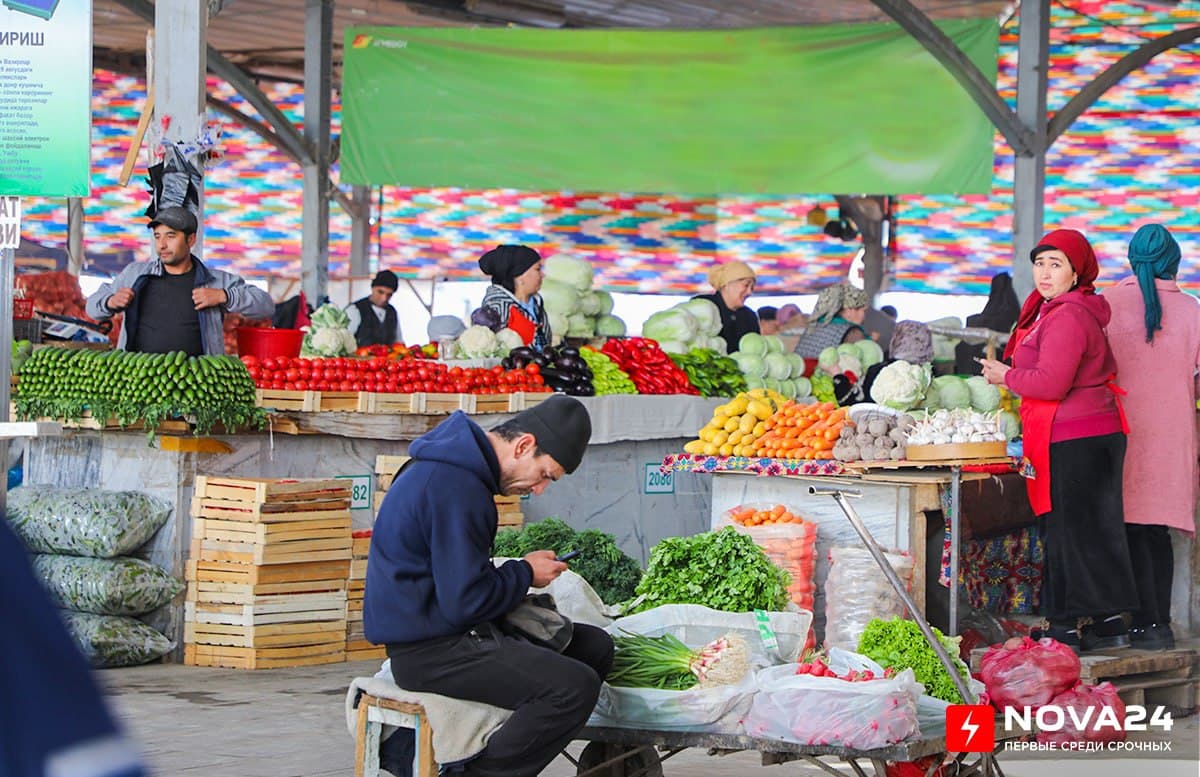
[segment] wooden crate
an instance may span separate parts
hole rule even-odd
[[[375,645],[365,639],[346,640],[346,661],[371,660],[383,660],[387,658],[386,648],[383,646]]]
[[[356,411],[361,413],[376,414],[411,414],[423,412],[423,394],[415,393],[406,394],[402,393],[381,393],[359,392]]]
[[[317,391],[317,410],[324,412],[358,412],[359,404],[359,395],[364,392]]]
[[[496,496],[494,498],[498,515],[498,526],[502,528],[521,528],[524,523],[523,514],[520,507],[520,496]]]
[[[351,540],[347,534],[339,538],[297,540],[272,544],[260,544],[241,542],[228,542],[206,539],[194,539],[191,548],[191,558],[206,561],[221,561],[252,565],[296,564],[301,563],[350,559]]]
[[[319,408],[320,392],[312,391],[294,391],[258,388],[255,392],[255,404],[259,407],[278,410],[285,410],[305,412],[316,412]]]
[[[346,592],[348,580],[344,579],[323,580],[262,584],[244,584],[203,580],[193,580],[188,582],[186,592],[186,601],[205,603],[250,604],[262,597],[305,593]]]
[[[187,644],[223,645],[237,647],[280,647],[310,645],[326,645],[333,647],[345,644],[347,628],[337,621],[317,621],[246,626],[233,624],[218,624],[187,622],[184,626],[184,639]]]
[[[250,670],[318,665],[344,662],[347,655],[342,642],[337,650],[327,645],[272,648],[250,648],[189,644],[185,646],[184,664],[196,666],[233,668]]]
[[[259,596],[250,604],[220,604],[193,602],[185,602],[185,621],[193,623],[222,624],[237,626],[254,626],[272,624],[330,621],[341,623],[341,628],[345,628],[346,605],[347,599],[344,591],[307,594],[293,594],[281,596]]]
[[[449,414],[459,410],[469,413],[476,412],[475,395],[469,394],[445,393],[422,393],[414,396],[420,397],[420,409],[414,412],[425,414]]]
[[[306,522],[317,520],[350,520],[350,499],[332,499],[312,500],[304,502],[253,503],[231,500],[198,497],[193,497],[190,514],[195,519],[214,519],[255,524]]]
[[[506,395],[509,399],[508,412],[516,413],[522,411],[543,401],[554,393],[552,392],[515,392],[510,394]]]
[[[373,511],[377,514],[380,509],[384,499],[387,495],[387,491],[375,491],[373,497]]]
[[[368,556],[371,542],[371,538],[368,534],[367,536],[352,536],[352,557],[357,558],[365,558]]]
[[[197,476],[195,483],[195,493],[196,497],[261,504],[321,500],[349,500],[351,496],[351,483],[345,479],[268,479],[207,476]]]
[[[249,586],[301,583],[309,584],[333,580],[347,580],[351,561],[348,556],[344,559],[326,560],[311,562],[259,566],[220,560],[207,560],[194,557],[187,561],[185,567],[185,579],[189,581],[229,583]]]
[[[224,542],[234,542],[270,545],[295,541],[344,538],[350,534],[352,520],[347,516],[341,517],[266,523],[208,518],[193,518],[193,538],[218,540]]]

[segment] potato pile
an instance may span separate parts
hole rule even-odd
[[[906,456],[907,430],[913,426],[915,420],[907,414],[898,416],[881,412],[864,414],[853,417],[843,426],[840,436],[832,450],[835,459],[842,461],[859,461],[902,460]]]

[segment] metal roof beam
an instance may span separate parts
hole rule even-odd
[[[1027,156],[1034,153],[1034,139],[1031,132],[1021,124],[1016,115],[998,93],[995,87],[948,37],[922,12],[906,0],[870,0],[873,4],[893,19],[936,58],[978,104],[995,127],[1003,136],[1017,155]]]
[[[1114,86],[1125,76],[1147,64],[1152,58],[1163,52],[1200,38],[1200,26],[1181,29],[1142,45],[1112,65],[1087,84],[1050,119],[1047,129],[1047,146],[1051,145],[1077,118],[1096,103],[1107,90]]]

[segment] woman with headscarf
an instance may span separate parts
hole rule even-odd
[[[820,293],[806,329],[795,347],[795,353],[807,359],[816,359],[825,348],[861,340],[867,337],[863,324],[869,299],[865,292],[847,283],[842,283],[824,288]]]
[[[759,321],[755,312],[746,306],[746,301],[755,288],[756,277],[754,272],[746,263],[736,260],[717,265],[708,271],[708,280],[716,292],[706,295],[698,295],[693,299],[705,299],[714,303],[719,311],[722,325],[719,336],[726,341],[728,354],[737,351],[741,337],[746,333],[760,333]]]
[[[983,358],[982,373],[991,384],[1003,384],[1020,397],[1024,455],[1022,467],[1030,503],[1045,543],[1041,603],[1046,621],[1041,633],[1081,651],[1129,646],[1129,637],[1122,613],[1136,609],[1137,599],[1123,519],[1121,476],[1126,444],[1124,422],[1114,381],[1117,364],[1103,332],[1110,319],[1109,303],[1093,289],[1099,268],[1092,247],[1081,232],[1063,228],[1046,234],[1031,253],[1035,290],[1024,302],[1016,327],[1003,355],[1013,363]]]
[[[983,328],[1002,333],[1010,332],[1019,315],[1021,306],[1013,286],[1011,275],[1005,271],[993,276],[990,287],[989,295],[982,311],[966,317],[965,323],[968,328]],[[987,345],[983,343],[974,344],[963,341],[955,345],[955,374],[964,375],[980,375],[980,368],[977,359],[985,355]]]
[[[495,312],[502,327],[506,327],[518,333],[526,344],[540,351],[551,344],[552,336],[549,320],[539,293],[543,279],[542,257],[533,249],[523,245],[506,244],[498,246],[482,255],[478,263],[481,270],[492,278],[492,284],[485,293],[481,307]]]
[[[1139,227],[1129,246],[1128,257],[1133,273],[1104,294],[1113,311],[1106,333],[1116,359],[1119,382],[1129,393],[1123,402],[1129,427],[1123,474],[1124,519],[1139,604],[1133,614],[1130,636],[1132,647],[1146,649],[1173,649],[1170,608],[1174,562],[1170,529],[1194,535],[1198,478],[1196,425],[1197,375],[1200,370],[1200,302],[1180,289],[1175,281],[1181,254],[1178,243],[1163,226],[1155,224]]]

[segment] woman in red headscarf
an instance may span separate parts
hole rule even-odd
[[[1045,542],[1041,599],[1042,611],[1048,621],[1042,633],[1083,651],[1129,646],[1124,612],[1136,609],[1138,602],[1124,529],[1121,480],[1126,441],[1123,415],[1115,382],[1116,362],[1103,332],[1111,317],[1108,302],[1094,291],[1099,266],[1090,243],[1078,230],[1058,229],[1045,235],[1031,254],[1035,291],[1027,298],[1004,356],[1013,363],[982,359],[983,375],[992,383],[1005,385],[1020,397],[1024,453],[1023,467],[1029,498]]]

